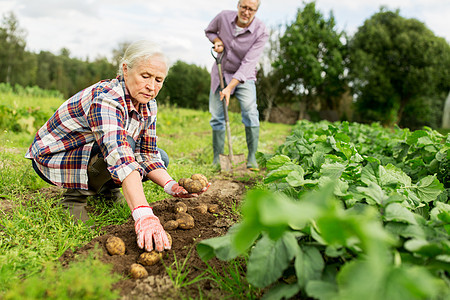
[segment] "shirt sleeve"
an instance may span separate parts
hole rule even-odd
[[[136,160],[141,166],[144,170],[145,176],[150,172],[156,169],[166,169],[162,160],[159,152],[157,148],[156,123],[157,117],[151,118],[151,122],[147,128],[143,129],[140,135],[140,139],[136,142],[135,156]]]
[[[218,14],[209,24],[205,30],[205,34],[208,39],[213,43],[214,39],[218,37],[220,19],[220,14]]]
[[[111,176],[115,183],[121,184],[128,175],[135,170],[139,171],[142,178],[144,171],[138,162],[136,162],[133,151],[127,140],[127,132],[125,128],[126,124],[127,112],[125,108],[118,102],[105,96],[95,97],[89,109],[88,118],[88,124],[103,154]]]

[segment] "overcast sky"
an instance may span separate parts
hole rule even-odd
[[[124,1],[114,0],[0,0],[0,14],[2,18],[8,12],[13,11],[19,20],[19,25],[26,30],[27,50],[37,53],[43,49],[58,54],[61,48],[68,48],[72,57],[95,59],[99,56],[111,57],[112,50],[118,48],[119,43],[143,39],[153,40],[161,44],[172,62],[180,60],[209,68],[213,62],[210,52],[211,45],[204,35],[204,29],[212,18],[220,11],[226,9],[236,9],[238,0],[223,0],[219,1],[205,0],[128,0]],[[415,18],[422,22],[437,35],[450,41],[450,0],[316,0],[316,7],[328,20],[331,10],[336,20],[338,30],[343,30],[352,35],[364,21],[378,11],[382,4],[391,10],[400,9],[400,15],[407,18]],[[298,8],[304,7],[302,0],[263,0],[257,15],[269,28],[292,23]]]

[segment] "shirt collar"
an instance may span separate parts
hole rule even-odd
[[[140,111],[136,110],[136,109],[133,104],[127,88],[126,87],[125,82],[123,76],[118,76],[117,78],[122,86],[122,87],[124,91],[125,99],[125,103],[127,107],[127,110],[130,115],[134,112],[138,115],[141,115],[144,119],[148,118],[150,114],[149,110],[148,105],[142,104],[140,104]]]
[[[257,16],[255,16],[252,21],[248,27],[244,27],[242,33],[248,30],[249,31],[252,33],[253,33],[256,27],[256,21],[255,23],[256,17]],[[237,24],[236,21],[238,16],[238,12],[236,11],[234,16],[231,20],[231,23],[233,27],[238,25]]]

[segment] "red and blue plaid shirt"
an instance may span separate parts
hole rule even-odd
[[[138,112],[132,103],[124,82],[123,78],[118,77],[114,79],[101,81],[81,91],[63,103],[54,114],[38,131],[32,144],[25,155],[26,158],[34,159],[40,171],[51,181],[58,186],[76,189],[88,189],[88,181],[87,168],[94,141],[98,143],[114,182],[120,184],[132,171],[138,170],[143,177],[154,169],[165,168],[157,147],[156,124],[157,106],[155,98],[147,104],[140,104]],[[127,140],[127,136],[131,136],[136,142],[136,148],[134,152]]]

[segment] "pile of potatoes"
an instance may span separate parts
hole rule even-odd
[[[137,262],[132,264],[130,267],[130,275],[135,279],[139,279],[148,277],[148,273],[144,266],[151,266],[157,263],[162,260],[162,253],[161,253],[154,250],[150,252],[144,252],[138,257]],[[121,238],[113,236],[108,238],[105,245],[107,250],[110,255],[124,255],[126,250],[125,244]],[[172,245],[172,238],[169,233],[166,233],[169,240],[170,245]]]
[[[198,193],[204,188],[208,185],[208,181],[207,177],[202,174],[197,173],[190,176],[192,177],[189,178],[181,178],[178,182],[179,185],[183,187],[190,193]]]
[[[187,230],[194,228],[195,226],[194,218],[188,213],[188,209],[187,205],[183,202],[177,202],[174,207],[174,211],[176,214],[175,220],[170,220],[166,222],[163,226],[165,230],[174,230],[178,228],[182,229]],[[198,206],[191,208],[195,211],[203,214],[208,212],[212,213],[216,213],[218,210],[218,204],[199,204]]]

